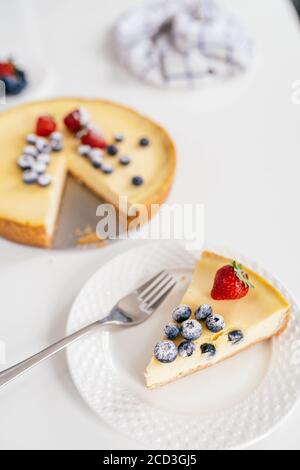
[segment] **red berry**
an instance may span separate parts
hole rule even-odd
[[[223,267],[217,271],[215,278],[214,285],[212,290],[211,295],[214,300],[235,300],[240,299],[244,297],[248,294],[250,287],[254,288],[249,281],[248,274],[244,271],[242,266],[235,261],[231,264]]]
[[[79,110],[75,110],[69,114],[64,118],[64,122],[66,126],[71,133],[75,134],[80,131],[82,127],[81,122],[80,116],[80,112]]]
[[[49,115],[39,116],[36,127],[36,133],[37,135],[43,137],[47,137],[51,135],[56,129],[56,125],[55,120]]]
[[[0,63],[0,77],[9,76],[15,75],[15,69],[12,63]]]
[[[95,148],[106,149],[107,145],[107,143],[102,136],[98,133],[90,130],[88,133],[83,136],[81,140],[82,144],[92,146],[90,147]]]

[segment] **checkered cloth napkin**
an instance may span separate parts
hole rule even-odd
[[[115,45],[119,57],[129,70],[141,79],[158,86],[177,87],[191,87],[216,78],[231,77],[246,71],[250,65],[253,57],[253,42],[237,19],[230,13],[212,0],[160,0],[145,6],[138,7],[128,12],[119,19],[114,30]]]

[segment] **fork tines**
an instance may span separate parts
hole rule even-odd
[[[144,307],[148,310],[157,308],[165,299],[175,286],[177,282],[173,277],[173,276],[165,271],[162,271],[153,277],[138,289],[137,288],[138,295],[138,299],[142,301]]]

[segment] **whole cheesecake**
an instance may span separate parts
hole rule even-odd
[[[172,323],[168,324],[165,329],[166,337],[156,345],[153,356],[146,370],[145,376],[147,387],[154,388],[161,386],[180,378],[214,365],[242,351],[259,342],[263,341],[283,332],[287,325],[290,317],[290,306],[286,299],[270,284],[258,274],[247,268],[243,268],[235,261],[211,252],[204,252],[196,267],[192,281],[185,294],[179,307],[173,312]]]
[[[35,246],[48,247],[52,245],[66,178],[68,172],[105,201],[112,204],[119,210],[119,196],[126,196],[128,200],[128,207],[132,208],[137,204],[145,205],[150,215],[151,205],[164,203],[170,190],[174,177],[176,162],[176,154],[173,142],[165,130],[151,120],[128,108],[105,100],[73,99],[62,98],[46,101],[29,103],[0,114],[0,140],[1,144],[0,157],[0,235],[14,241]],[[47,172],[53,180],[48,187],[25,184],[17,163],[26,142],[26,137],[34,132],[36,120],[42,115],[52,116],[64,138],[64,147],[62,151],[53,155]],[[113,171],[109,174],[101,171],[93,166],[89,160],[78,153],[79,141],[64,127],[64,118],[71,110],[83,108],[90,114],[93,125],[100,129],[106,141],[110,144],[115,142],[116,135],[121,135],[125,138],[118,145],[118,156],[114,157],[105,152],[104,160]],[[130,164],[120,164],[120,156],[130,157]],[[136,176],[142,181],[141,185],[131,183]],[[143,140],[149,145],[140,145]]]

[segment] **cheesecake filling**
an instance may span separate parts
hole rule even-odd
[[[157,359],[153,358],[146,370],[145,376],[147,387],[151,387],[167,383],[172,381],[176,378],[182,377],[194,371],[211,366],[240,352],[255,343],[271,337],[277,333],[282,327],[286,319],[286,311],[282,310],[260,322],[243,330],[243,324],[234,325],[215,335],[209,334],[205,334],[195,341],[195,350],[192,356],[188,357],[181,357],[179,354],[174,362],[167,364],[160,363]],[[241,330],[244,337],[239,343],[235,344],[229,341],[228,334],[234,330]],[[206,343],[215,345],[216,352],[214,356],[209,356],[201,353],[201,345]],[[182,340],[175,340],[178,346]]]
[[[67,169],[66,160],[60,160],[53,182],[55,186],[51,192],[50,190],[49,203],[49,209],[45,219],[45,228],[49,238],[51,238],[55,231],[61,203],[63,191],[64,191],[65,183],[67,175]]]

